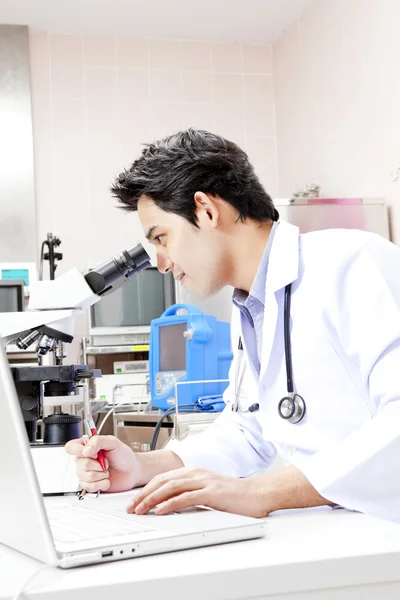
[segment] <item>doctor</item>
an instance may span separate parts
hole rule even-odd
[[[145,486],[127,511],[144,514],[155,507],[158,514],[199,504],[222,510],[259,517],[279,509],[337,505],[400,522],[400,249],[377,235],[355,230],[329,230],[300,235],[298,228],[278,220],[279,215],[254,172],[246,154],[237,145],[211,133],[189,129],[147,146],[131,167],[117,178],[112,190],[127,211],[137,211],[146,236],[157,249],[158,268],[162,273],[172,272],[177,280],[200,297],[210,297],[226,285],[233,286],[232,342],[235,352],[223,413],[207,431],[158,451],[136,454],[114,436],[100,436],[68,442],[65,450],[78,457],[78,473],[82,486],[89,491],[119,491]],[[105,449],[108,469],[104,474],[96,459],[99,449]],[[278,455],[286,466],[264,472]]]

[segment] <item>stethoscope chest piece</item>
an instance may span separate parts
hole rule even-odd
[[[304,416],[306,411],[306,407],[305,403],[303,399],[300,395],[296,394],[292,394],[291,396],[286,396],[280,400],[278,407],[278,412],[281,418],[293,424],[295,424],[302,420]]]

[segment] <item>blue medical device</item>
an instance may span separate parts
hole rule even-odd
[[[170,307],[157,319],[151,320],[149,363],[151,399],[153,407],[165,410],[175,406],[177,399],[178,407],[185,405],[185,410],[189,407],[218,411],[223,409],[224,405],[221,397],[229,382],[201,383],[206,380],[215,380],[228,379],[229,368],[233,357],[230,341],[230,323],[219,321],[215,316],[206,314],[196,307],[188,304],[175,304]],[[190,384],[185,382],[202,382]]]

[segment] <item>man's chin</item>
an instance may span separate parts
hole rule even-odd
[[[198,300],[206,300],[211,298],[215,296],[220,290],[205,290],[201,291],[197,290],[191,290],[195,296]]]
[[[180,281],[180,283],[187,291],[192,293],[198,300],[206,300],[215,296],[224,286],[222,286],[217,289],[213,288],[214,289],[199,289],[194,286],[191,278],[186,275]]]

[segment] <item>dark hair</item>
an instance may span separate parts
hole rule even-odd
[[[276,221],[280,218],[271,198],[264,189],[255,173],[246,153],[234,143],[219,136],[203,130],[187,129],[146,146],[141,155],[130,168],[119,175],[110,190],[127,211],[136,211],[138,200],[142,195],[148,196],[163,210],[175,213],[185,218],[197,227],[195,209],[194,195],[198,190],[219,197],[236,208],[239,214],[238,220],[244,221],[248,218],[261,222],[269,220]]]

